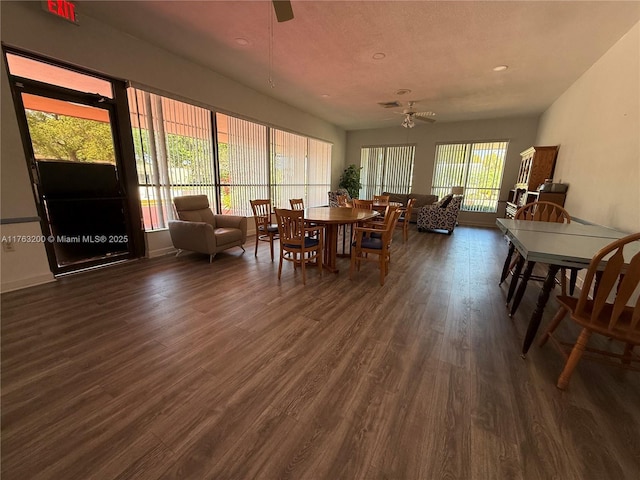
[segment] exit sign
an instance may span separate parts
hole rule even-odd
[[[67,0],[43,0],[42,5],[43,9],[52,14],[56,16],[64,19],[77,25],[79,24],[76,13],[76,6],[74,2]]]

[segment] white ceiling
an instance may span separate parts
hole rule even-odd
[[[79,2],[80,12],[101,20],[119,29],[232,78],[241,83],[349,130],[399,125],[403,117],[380,107],[377,102],[417,100],[417,110],[435,112],[438,122],[492,118],[541,113],[640,19],[640,2],[510,1],[487,2],[473,1],[292,1],[294,20],[284,23],[273,22],[272,88],[269,83],[269,31],[272,8],[270,1],[129,1],[125,2],[105,1]],[[508,70],[496,74],[492,67],[507,64]],[[410,89],[412,93],[402,96],[396,95],[397,89]],[[371,57],[380,51],[386,55],[381,61]],[[248,39],[248,45],[240,46],[236,38]]]

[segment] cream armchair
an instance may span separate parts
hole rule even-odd
[[[238,246],[245,252],[243,245],[246,241],[247,231],[247,218],[243,216],[223,215],[215,215],[209,207],[207,195],[192,195],[194,196],[175,197],[174,202],[179,220],[169,221],[169,230],[173,245],[178,251],[177,256],[184,250],[208,254],[210,263],[219,251]]]

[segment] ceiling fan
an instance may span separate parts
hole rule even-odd
[[[280,22],[285,22],[293,19],[294,17],[292,8],[290,0],[272,0],[273,5],[277,21]]]
[[[401,112],[395,112],[406,116],[401,124],[405,128],[411,128],[415,127],[415,121],[413,120],[418,120],[429,123],[433,123],[436,121],[434,117],[435,113],[430,111],[426,112],[419,112],[414,109],[415,101],[410,101],[407,103],[408,107]]]

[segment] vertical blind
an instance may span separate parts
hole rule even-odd
[[[216,117],[220,179],[220,190],[221,212],[227,214],[252,216],[250,200],[255,199],[267,199],[269,194],[269,177],[267,143],[267,127],[231,116],[217,113]]]
[[[415,151],[415,146],[411,145],[403,146],[390,146],[362,147],[361,152],[361,181],[362,187],[359,194],[360,198],[373,198],[374,195],[378,195],[385,191],[395,193],[411,193]]]
[[[172,199],[176,196],[202,194],[207,195],[211,205],[215,206],[215,188],[214,184],[212,132],[210,112],[202,108],[133,88],[129,88],[128,96],[137,172],[140,189],[141,205],[145,230],[152,230],[167,227],[167,221],[174,218]]]
[[[145,230],[165,228],[174,216],[172,201],[175,196],[206,194],[214,211],[224,214],[252,216],[250,200],[271,198],[273,206],[288,207],[290,198],[303,198],[306,206],[325,205],[331,181],[331,144],[220,113],[215,113],[215,136],[213,125],[213,113],[209,110],[130,87],[128,94],[142,209]]]
[[[436,156],[432,186],[432,193],[441,197],[450,193],[452,186],[464,186],[464,196],[461,210],[476,212],[496,212],[506,157],[508,142],[485,142],[479,143],[441,144],[436,146]]]
[[[275,129],[271,129],[271,197],[273,208],[290,208],[289,199],[305,198],[306,168],[307,138]]]

